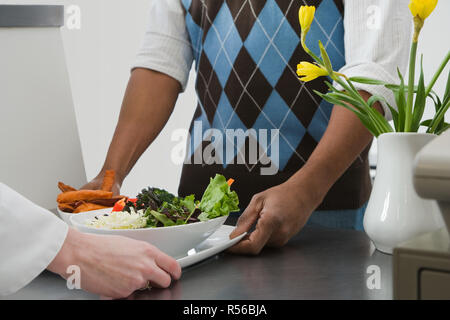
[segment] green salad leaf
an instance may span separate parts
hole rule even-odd
[[[239,211],[239,200],[236,192],[232,191],[231,190],[224,176],[218,174],[213,178],[211,178],[210,183],[204,193],[199,206],[202,212],[198,218],[201,221],[205,221],[219,217],[228,215],[231,212],[235,212]]]
[[[196,205],[195,204],[195,195],[191,195],[186,197],[185,198],[180,200],[180,204],[189,210],[190,214],[191,213],[195,210]]]
[[[148,211],[147,212],[154,217],[157,221],[161,222],[164,226],[164,227],[173,226],[177,224],[164,214],[150,209],[150,208],[146,210]]]
[[[230,190],[230,188],[224,176],[217,174],[215,177],[210,179],[210,183],[204,193],[201,201],[196,200],[194,195],[190,195],[183,198],[178,197],[163,189],[149,187],[143,190],[138,194],[136,203],[128,201],[124,207],[123,211],[131,213],[142,209],[147,220],[146,228],[152,228],[173,226],[205,221],[227,215],[231,212],[239,211],[239,201],[236,192]]]
[[[210,214],[206,212],[202,212],[198,217],[199,221],[201,221],[201,222],[210,220],[209,215]]]

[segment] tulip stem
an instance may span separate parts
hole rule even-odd
[[[409,132],[411,128],[412,117],[413,107],[412,108],[413,102],[414,91],[415,73],[415,69],[417,52],[417,48],[418,42],[413,41],[411,48],[410,59],[409,71],[408,92],[407,102],[405,116],[405,124],[404,131]]]
[[[316,55],[306,46],[305,39],[306,35],[302,34],[301,41],[302,46],[306,53],[312,57],[316,62],[322,65],[323,65],[323,61]]]

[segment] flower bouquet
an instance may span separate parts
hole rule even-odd
[[[302,30],[301,42],[304,49],[316,63],[303,61],[298,64],[296,72],[302,82],[310,81],[322,76],[328,76],[334,83],[324,81],[330,90],[326,93],[315,91],[318,96],[335,105],[341,106],[353,112],[373,135],[378,138],[378,155],[377,174],[364,219],[364,229],[379,250],[386,253],[392,253],[393,248],[400,243],[423,232],[432,231],[444,226],[439,210],[435,202],[419,198],[413,187],[412,173],[416,154],[437,135],[450,128],[450,124],[445,122],[445,115],[450,107],[450,73],[449,73],[444,94],[440,97],[433,91],[433,87],[450,59],[450,50],[446,55],[429,83],[425,85],[423,66],[421,61],[419,81],[415,84],[416,73],[417,47],[420,33],[426,20],[436,7],[438,0],[411,0],[409,6],[414,21],[414,33],[411,46],[408,83],[397,68],[399,83],[387,83],[381,80],[364,77],[349,77],[334,70],[324,45],[319,40],[320,56],[312,52],[305,44],[305,39],[314,20],[315,6],[301,6],[299,13],[299,19]],[[392,91],[395,98],[396,106],[390,105],[385,96],[373,95],[366,101],[356,89],[358,83],[366,85],[383,86]],[[436,107],[433,119],[423,119],[427,99],[431,99]],[[382,104],[392,113],[393,127],[389,122],[374,106],[377,102]],[[425,128],[426,133],[417,133],[421,127]]]
[[[329,82],[325,81],[330,90],[326,95],[315,90],[315,93],[330,103],[342,106],[354,112],[370,132],[376,137],[384,133],[397,132],[417,132],[421,126],[427,127],[426,133],[439,134],[450,128],[450,124],[446,123],[444,117],[450,106],[450,73],[449,73],[445,92],[442,100],[432,89],[450,59],[450,50],[447,54],[429,84],[425,86],[424,75],[422,65],[418,84],[414,86],[415,80],[418,40],[426,18],[431,14],[437,4],[437,0],[412,0],[409,7],[414,18],[414,34],[412,43],[409,70],[409,79],[407,85],[399,69],[398,73],[400,84],[393,84],[375,79],[363,77],[353,77],[349,78],[344,74],[334,71],[326,50],[319,40],[320,57],[313,53],[305,44],[306,37],[314,18],[315,6],[301,6],[299,13],[299,18],[302,30],[301,39],[303,49],[315,60],[314,64],[306,61],[300,62],[297,67],[297,73],[301,81],[307,82],[322,76],[328,76],[345,90],[341,91]],[[356,89],[354,83],[359,83],[384,86],[394,93],[397,109],[390,105],[384,97],[374,95],[366,102]],[[390,109],[394,123],[394,129],[386,118],[373,108],[376,101],[386,104]],[[433,119],[422,120],[424,113],[427,98],[432,99],[435,105],[435,115]]]

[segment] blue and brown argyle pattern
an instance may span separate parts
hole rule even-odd
[[[343,20],[344,10],[342,0],[314,0],[310,1],[288,0],[181,0],[186,13],[186,25],[192,47],[197,74],[196,85],[198,104],[191,127],[191,139],[187,152],[192,159],[195,153],[204,150],[211,142],[194,139],[194,121],[201,121],[203,133],[210,128],[220,130],[224,136],[227,129],[279,130],[279,150],[278,173],[271,176],[260,175],[261,162],[251,163],[245,159],[239,162],[238,158],[248,154],[251,136],[235,148],[232,156],[224,150],[219,153],[222,158],[219,164],[192,164],[184,164],[179,193],[183,195],[195,191],[200,196],[210,177],[218,173],[236,179],[234,187],[240,196],[242,209],[247,205],[252,195],[285,181],[303,166],[314,150],[326,130],[333,106],[314,94],[313,90],[324,92],[328,90],[322,78],[306,83],[300,82],[296,74],[296,66],[301,61],[312,61],[301,46],[300,37],[301,30],[298,21],[298,11],[301,4],[316,6],[316,15],[307,38],[307,46],[319,55],[318,40],[322,42],[327,49],[335,70],[345,65],[344,30]],[[370,193],[370,181],[366,150],[335,185],[319,208],[326,210],[359,208],[367,199]],[[270,143],[267,156],[271,156]]]

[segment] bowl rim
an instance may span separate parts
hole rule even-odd
[[[230,215],[216,217],[207,221],[201,221],[189,224],[163,227],[130,229],[113,229],[97,228],[82,224],[78,222],[73,220],[73,218],[81,215],[90,214],[94,213],[94,211],[90,211],[86,212],[78,213],[76,214],[72,214],[72,215],[69,219],[73,226],[76,227],[80,226],[87,229],[101,231],[115,232],[134,231],[139,231],[137,232],[152,230],[162,230],[170,228],[172,230],[179,228],[196,225],[206,224],[216,220],[216,219],[225,218],[225,221],[229,216]],[[105,209],[99,209],[102,210],[107,210]]]

